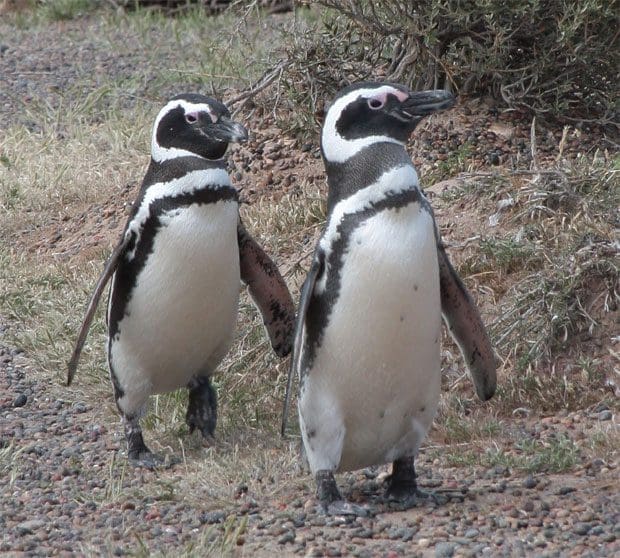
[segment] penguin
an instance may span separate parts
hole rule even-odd
[[[102,292],[109,280],[107,358],[115,400],[124,425],[129,460],[132,464],[152,468],[163,464],[163,460],[145,445],[139,421],[151,396],[185,387],[190,391],[186,419],[190,433],[197,429],[206,440],[213,437],[217,418],[216,393],[209,379],[232,343],[237,318],[240,280],[245,283],[262,316],[275,353],[284,358],[291,350],[294,330],[295,306],[287,287],[275,264],[246,230],[239,216],[239,196],[228,175],[224,156],[229,142],[245,142],[249,134],[242,125],[232,120],[226,105],[212,98],[193,93],[175,96],[159,111],[153,126],[150,163],[120,240],[107,262],[91,297],[68,368],[67,385],[72,382],[86,337]]]
[[[414,460],[434,418],[439,403],[441,314],[464,356],[480,400],[487,401],[496,390],[496,363],[492,347],[476,305],[452,266],[440,238],[431,207],[420,186],[418,176],[405,147],[409,136],[424,116],[453,106],[456,98],[444,89],[415,92],[399,84],[361,81],[341,90],[327,111],[321,133],[321,150],[328,182],[327,218],[301,291],[291,363],[283,411],[282,435],[285,431],[293,375],[299,378],[298,409],[303,451],[315,480],[320,507],[329,514],[366,514],[366,509],[343,500],[333,474],[392,462],[385,497],[413,505],[422,492],[417,487]]]

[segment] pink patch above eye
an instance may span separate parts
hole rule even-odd
[[[402,102],[406,100],[409,96],[409,94],[400,90],[396,89],[392,89],[389,94],[392,94],[396,96],[400,102]]]
[[[394,88],[391,88],[387,91],[383,91],[370,98],[368,101],[370,107],[374,109],[378,109],[384,106],[387,101],[388,95],[395,95],[400,102],[405,101],[409,96],[409,94]]]

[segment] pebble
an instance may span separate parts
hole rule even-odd
[[[456,544],[449,542],[441,542],[436,544],[434,549],[436,558],[451,558],[454,554],[456,550]]]
[[[25,406],[27,402],[27,397],[24,393],[20,394],[15,398],[13,402],[13,406],[17,408]]]
[[[613,414],[611,410],[603,410],[596,415],[596,418],[600,421],[608,421],[612,419],[613,418]]]
[[[295,532],[291,530],[283,534],[278,540],[278,544],[283,545],[284,545],[288,543],[293,543],[295,540]]]
[[[200,522],[204,524],[215,524],[224,522],[227,516],[226,512],[220,511],[214,511],[212,512],[207,512],[200,515],[199,518]]]
[[[587,523],[581,522],[577,522],[573,527],[573,532],[579,535],[583,536],[588,534],[591,528],[591,525]]]
[[[19,535],[24,535],[31,534],[35,533],[46,525],[45,521],[38,519],[31,519],[20,523],[16,526],[16,530]]]

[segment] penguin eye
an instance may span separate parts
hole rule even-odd
[[[190,124],[197,122],[198,118],[196,114],[194,113],[187,113],[185,116],[185,120]]]
[[[376,98],[372,98],[368,100],[368,105],[372,110],[376,110],[381,109],[384,105],[384,101],[381,99]]]

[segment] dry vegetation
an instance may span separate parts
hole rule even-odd
[[[444,354],[445,395],[429,452],[437,451],[453,466],[467,466],[484,449],[489,464],[506,463],[525,471],[568,471],[577,461],[573,441],[560,439],[550,446],[522,445],[516,457],[493,451],[493,442],[508,435],[507,423],[516,411],[538,416],[562,410],[584,410],[601,401],[616,410],[620,379],[618,223],[620,158],[605,149],[569,158],[559,149],[553,156],[520,168],[468,168],[460,157],[427,169],[427,179],[442,228],[450,218],[457,226],[444,231],[458,268],[482,305],[501,364],[498,396],[486,407],[475,402],[457,350],[448,342]],[[154,90],[148,102],[132,103],[129,107],[97,101],[122,96],[122,84],[108,83],[90,95],[59,107],[41,105],[28,109],[41,125],[34,131],[18,124],[2,131],[0,138],[0,319],[4,342],[24,350],[31,374],[55,380],[58,394],[85,302],[124,220],[123,205],[132,199],[145,167],[152,119],[161,101]],[[258,138],[269,142],[268,134],[287,137],[297,153],[305,141],[316,141],[316,114],[331,91],[345,81],[371,75],[374,67],[356,58],[364,37],[381,29],[359,30],[370,14],[347,23],[338,18],[321,23],[314,12],[297,14],[294,38],[276,52],[271,48],[281,39],[281,28],[271,28],[255,13],[243,24],[226,15],[217,21],[228,40],[218,43],[218,35],[204,36],[204,13],[191,11],[176,23],[137,9],[130,17],[106,12],[104,26],[131,25],[148,37],[155,23],[178,39],[194,34],[204,42],[186,61],[201,71],[183,74],[186,86],[213,87],[227,99],[238,97],[234,107],[257,127]],[[230,496],[230,486],[266,475],[276,478],[264,491],[274,498],[285,492],[298,465],[296,440],[276,440],[288,362],[279,362],[270,351],[257,312],[243,294],[236,343],[220,369],[217,385],[221,400],[218,449],[202,449],[198,440],[186,438],[185,392],[156,397],[145,427],[155,449],[193,455],[185,460],[187,493],[207,493],[213,509]],[[291,189],[259,191],[242,210],[247,226],[276,257],[296,297],[316,236],[325,218],[324,183],[306,178],[305,169],[294,163],[291,172],[299,177]],[[105,328],[101,308],[86,347],[71,397],[106,403],[101,412],[113,425],[116,420],[104,358]],[[412,76],[402,57],[392,69],[381,62],[386,45],[368,54],[378,74],[406,79]],[[214,543],[208,532],[198,546],[216,554],[235,542],[244,525],[232,522],[225,537]],[[619,446],[616,430],[604,432],[583,451],[610,457]],[[31,244],[60,222],[66,229],[64,241],[76,247],[56,254],[53,243]],[[243,46],[260,40],[272,44],[241,53],[230,40],[231,34],[244,35]],[[14,16],[21,26],[51,15],[45,2],[36,14]],[[214,67],[203,67],[205,51],[227,53]],[[108,499],[113,500],[120,466],[112,462]],[[249,82],[265,85],[260,93],[237,97]],[[442,67],[454,82],[474,68],[462,67],[459,76],[452,65]],[[452,61],[463,53],[464,44],[447,47]],[[10,447],[0,449],[0,474],[6,465]],[[329,56],[352,60],[344,65],[324,64]],[[173,72],[160,78],[169,87],[181,74]],[[153,491],[179,490],[173,486],[155,486]],[[519,97],[529,103],[534,89]],[[489,216],[496,216],[497,226],[489,225]],[[309,154],[303,162],[317,166]],[[309,110],[293,111],[305,102]],[[455,216],[467,210],[462,223]]]

